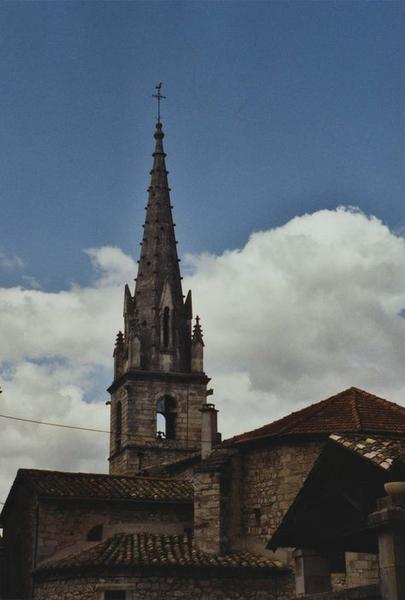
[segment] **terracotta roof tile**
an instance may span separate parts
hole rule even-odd
[[[225,441],[225,443],[240,443],[256,439],[277,436],[300,434],[325,434],[355,432],[371,432],[399,434],[405,434],[405,408],[357,388],[352,387],[333,396],[264,426],[258,429],[238,435]]]
[[[335,443],[348,449],[378,465],[385,470],[390,470],[396,460],[401,459],[405,456],[405,438],[396,438],[378,435],[361,435],[351,434],[343,435],[331,434],[330,439]]]
[[[62,559],[48,561],[37,568],[36,573],[52,573],[79,569],[81,575],[87,570],[93,570],[98,568],[125,569],[146,566],[173,567],[210,567],[262,569],[277,569],[281,567],[281,563],[262,556],[248,553],[231,553],[219,556],[213,556],[197,549],[191,535],[159,535],[148,533],[119,533],[77,554],[66,557]]]
[[[15,484],[19,480],[29,485],[39,496],[61,498],[86,498],[140,500],[153,501],[193,501],[193,489],[190,483],[178,480],[137,477],[128,477],[104,474],[81,473],[28,469],[19,469]]]

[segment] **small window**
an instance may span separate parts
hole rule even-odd
[[[104,592],[104,600],[126,600],[126,591],[124,590],[110,590]]]
[[[102,540],[103,532],[103,526],[99,524],[93,527],[88,531],[87,536],[87,541],[100,541]]]
[[[256,508],[254,509],[255,525],[256,527],[260,527],[261,525],[261,510],[260,508]]]

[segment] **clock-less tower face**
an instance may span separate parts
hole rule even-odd
[[[124,302],[124,332],[118,334],[114,351],[114,380],[109,389],[111,403],[110,474],[135,474],[145,467],[179,459],[199,450],[201,442],[201,408],[206,402],[208,378],[203,371],[203,344],[201,328],[198,320],[192,332],[192,304],[190,291],[184,301],[179,265],[165,161],[162,125],[158,121],[154,136],[156,140],[143,235],[134,295],[125,285]]]

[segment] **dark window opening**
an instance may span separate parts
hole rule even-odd
[[[259,508],[255,508],[254,511],[255,522],[255,526],[260,527],[261,523],[261,509]]]
[[[86,537],[87,541],[100,541],[102,540],[103,532],[103,526],[99,524],[91,528],[88,532]]]
[[[176,342],[176,332],[175,328],[176,318],[175,310],[173,307],[172,312],[171,326],[172,330],[171,332],[172,334],[172,345],[174,346]]]
[[[122,434],[122,407],[121,402],[118,402],[117,405],[116,409],[115,430],[115,445],[117,450],[121,448]]]
[[[124,590],[110,590],[104,592],[104,600],[126,600],[126,591]]]
[[[175,399],[169,396],[165,396],[157,401],[157,407],[156,423],[157,429],[157,437],[163,439],[175,439],[176,430],[176,403]]]
[[[166,349],[169,345],[170,337],[170,311],[169,307],[166,306],[164,309],[163,316],[163,345]]]

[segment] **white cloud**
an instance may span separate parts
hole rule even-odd
[[[280,228],[253,234],[243,249],[226,252],[221,257],[206,255],[191,258],[194,274],[187,279],[187,285],[193,289],[194,306],[201,312],[206,342],[207,372],[215,375],[215,398],[220,410],[220,424],[227,434],[262,424],[310,402],[315,402],[354,384],[399,402],[405,401],[405,321],[398,314],[405,305],[405,246],[403,238],[395,236],[377,218],[368,218],[362,213],[341,208],[335,211],[325,210],[295,218]]]
[[[350,385],[356,385],[401,403],[405,397],[405,320],[398,315],[405,306],[405,246],[403,238],[395,235],[379,221],[352,210],[338,209],[298,217],[278,229],[254,233],[242,249],[224,252],[220,257],[207,254],[187,258],[188,276],[185,280],[185,290],[192,288],[194,305],[202,319],[206,345],[206,371],[213,378],[214,400],[220,410],[220,425],[224,434],[228,435],[258,426],[311,402],[315,402]],[[95,279],[92,285],[51,293],[41,290],[17,288],[0,289],[1,377],[0,413],[104,429],[110,428],[105,389],[109,385],[112,369],[112,350],[115,333],[122,325],[123,284],[136,276],[136,263],[117,248],[105,247],[86,251],[94,265]],[[2,437],[0,500],[4,498],[17,468],[22,466],[107,471],[108,436],[20,423],[0,418]]]

